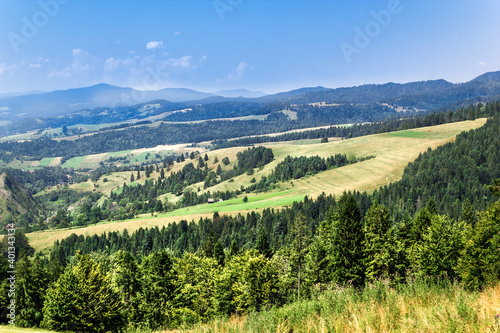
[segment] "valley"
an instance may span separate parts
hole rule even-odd
[[[263,193],[248,193],[248,202],[242,202],[243,194],[235,198],[211,204],[206,203],[199,205],[178,209],[167,213],[155,213],[155,218],[149,214],[139,215],[133,219],[121,221],[103,222],[82,228],[58,229],[50,231],[41,231],[28,234],[28,238],[37,251],[46,252],[56,240],[60,240],[73,233],[88,236],[127,229],[130,233],[140,228],[168,225],[175,221],[185,220],[189,221],[212,216],[214,212],[233,216],[267,208],[278,208],[291,205],[296,201],[301,201],[304,197],[315,198],[323,192],[340,197],[344,191],[365,191],[370,193],[377,189],[400,179],[407,164],[429,149],[434,149],[439,146],[454,140],[455,136],[461,132],[481,127],[487,120],[484,118],[475,120],[367,136],[346,140],[337,140],[333,138],[327,143],[320,143],[320,139],[312,140],[262,144],[273,150],[275,159],[260,170],[256,169],[253,175],[242,175],[235,177],[233,182],[226,181],[203,190],[203,183],[192,184],[185,189],[193,191],[201,187],[200,193],[208,191],[234,191],[251,184],[250,179],[268,175],[278,163],[288,156],[314,156],[327,157],[337,153],[362,157],[373,155],[375,158],[286,182],[279,182],[276,188]],[[103,176],[96,182],[89,181],[67,186],[71,190],[82,191],[95,190],[105,195],[98,202],[102,203],[108,193],[129,182],[130,172],[119,172]],[[234,166],[237,153],[245,148],[239,147],[217,150],[208,152],[208,168],[213,169],[217,166],[213,162],[216,157],[220,160],[227,156],[232,163],[224,168],[230,169]],[[190,160],[180,163],[176,163],[165,176],[182,169]],[[167,199],[173,203],[181,198],[168,194]],[[150,179],[159,178],[159,173],[153,172]],[[145,183],[145,178],[138,183]]]

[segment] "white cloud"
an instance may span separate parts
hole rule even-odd
[[[180,35],[180,32],[178,31],[173,34],[176,36]]]
[[[488,64],[484,61],[481,61],[477,64],[481,66],[485,66]]]
[[[95,70],[96,58],[91,56],[88,52],[80,48],[72,49],[72,58],[73,58],[71,66],[68,66],[62,69],[52,69],[49,74],[49,77],[70,77],[76,74],[80,75],[84,75],[89,73]]]
[[[165,65],[170,66],[176,68],[174,67],[186,68],[190,68],[191,66],[191,64],[192,56],[184,56],[177,59],[173,58],[171,58],[164,62]]]
[[[0,75],[4,73],[2,72],[4,72],[6,67],[5,63],[0,63]]]
[[[41,57],[37,57],[37,58],[33,60],[34,61],[27,66],[30,68],[39,68],[43,67],[43,64],[49,62],[49,59],[48,59]]]
[[[248,65],[248,64],[242,61],[243,62],[240,62],[238,66],[229,73],[227,75],[224,79],[217,79],[216,81],[217,83],[232,82],[240,82],[246,72]]]
[[[149,50],[161,48],[163,48],[163,41],[151,41],[146,44],[146,48]]]
[[[134,87],[140,90],[155,90],[163,88],[167,86],[172,86],[172,82],[177,78],[184,79],[186,71],[192,71],[203,65],[206,61],[206,56],[203,56],[198,59],[194,59],[192,55],[186,55],[176,58],[162,52],[150,52],[143,56],[135,55],[124,58],[118,58],[110,57],[105,61],[103,75],[103,82],[124,86]]]
[[[120,59],[116,59],[112,57],[111,57],[106,60],[104,68],[105,72],[111,72],[124,67],[128,68],[128,67],[132,66],[136,63],[139,58],[137,55],[136,57],[132,58]]]
[[[95,67],[92,63],[94,62],[93,56],[92,58],[89,53],[84,50],[80,48],[73,50],[73,60],[72,69],[75,71],[84,72],[91,71],[95,69]]]

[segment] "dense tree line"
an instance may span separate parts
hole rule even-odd
[[[353,156],[348,158],[345,154],[335,154],[325,159],[318,156],[314,156],[308,157],[304,156],[296,157],[287,156],[284,160],[279,163],[268,176],[263,176],[260,181],[248,186],[245,190],[245,192],[249,193],[253,191],[267,191],[272,185],[282,181],[286,181],[294,179],[299,179],[307,175],[313,175],[326,170],[351,164],[366,160],[373,157],[357,158]]]
[[[345,193],[338,201],[324,196],[315,201],[308,200],[276,215],[269,211],[258,216],[254,213],[234,218],[215,216],[211,219],[154,229],[141,229],[129,236],[127,232],[88,237],[74,235],[55,246],[49,259],[21,259],[15,268],[20,278],[16,283],[22,293],[18,293],[16,300],[19,310],[16,323],[21,326],[38,326],[50,329],[85,331],[121,330],[127,328],[151,329],[185,327],[220,316],[243,314],[282,305],[295,300],[309,298],[313,290],[322,290],[332,285],[361,287],[383,278],[395,285],[419,277],[429,280],[456,279],[472,290],[496,283],[500,278],[500,256],[497,249],[500,245],[500,202],[493,203],[483,212],[478,213],[474,225],[465,219],[455,220],[437,213],[436,205],[432,199],[412,218],[402,222],[392,220],[387,208],[376,201],[363,213],[353,195]],[[280,240],[267,233],[266,227],[277,228],[265,215],[288,216],[287,233]],[[238,240],[239,230],[253,230],[253,243],[242,244],[246,239]],[[308,215],[322,220],[314,233]],[[313,211],[321,206],[329,210]],[[3,307],[8,299],[0,298]],[[183,254],[179,249],[182,245],[185,249]]]
[[[493,116],[500,112],[500,101],[487,103],[486,105],[479,103],[475,106],[471,105],[466,108],[461,108],[455,111],[451,110],[422,115],[418,114],[410,118],[396,119],[391,119],[381,122],[377,122],[369,124],[355,124],[349,127],[341,127],[333,126],[329,128],[290,133],[274,136],[263,136],[243,138],[232,140],[228,140],[220,139],[213,141],[214,148],[218,149],[239,146],[245,146],[267,142],[271,142],[290,141],[308,139],[315,139],[329,137],[334,137],[349,138],[381,133],[438,125],[442,124]]]
[[[314,126],[317,126],[329,124],[345,124],[369,122],[375,122],[389,119],[397,115],[397,111],[393,108],[378,103],[368,104],[360,104],[342,103],[337,105],[319,106],[305,104],[303,105],[295,105],[292,109],[297,112],[297,117],[299,121],[308,123]],[[408,112],[407,116],[414,113]]]
[[[358,159],[348,159],[345,154],[335,154],[325,159],[318,156],[304,157],[306,156],[294,157],[288,156],[274,168],[273,174],[279,181],[283,181],[302,178],[306,175],[315,174],[331,168],[340,167],[356,162]]]

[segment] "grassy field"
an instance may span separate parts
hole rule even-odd
[[[63,163],[62,167],[67,168],[74,168],[76,169],[82,166],[80,165],[87,156],[78,156],[69,159]]]
[[[275,166],[288,155],[295,156],[310,156],[317,155],[325,157],[338,153],[359,157],[376,156],[365,161],[287,182],[279,183],[275,189],[268,192],[247,194],[249,202],[243,203],[242,198],[245,194],[233,199],[212,204],[208,203],[181,209],[154,217],[147,215],[135,219],[124,221],[103,223],[79,229],[47,231],[29,234],[30,243],[38,250],[46,250],[53,245],[54,241],[68,236],[73,232],[86,235],[100,234],[104,232],[117,231],[127,228],[130,232],[141,227],[162,226],[180,220],[196,221],[201,217],[211,217],[214,211],[230,215],[245,214],[250,210],[261,210],[267,207],[280,207],[290,205],[295,201],[301,201],[305,195],[315,198],[323,192],[339,196],[346,190],[372,191],[401,178],[406,165],[428,149],[433,148],[453,140],[458,133],[482,126],[487,119],[479,119],[474,121],[469,121],[390,133],[373,135],[345,140],[331,140],[327,143],[295,142],[284,142],[264,144],[272,149],[276,159],[260,170],[255,168],[255,173],[251,176],[244,174],[234,178],[234,182],[226,181],[207,189],[211,191],[232,191],[251,184],[250,180],[255,177],[258,182],[262,176],[268,175]],[[106,194],[121,187],[124,182],[129,183],[131,172],[122,172],[104,176],[95,185],[90,182],[72,185],[72,188],[87,191],[95,189]],[[230,164],[222,169],[232,169],[236,162],[236,154],[246,148],[236,147],[209,152],[208,168],[214,168],[218,165],[212,162],[216,156],[220,162],[224,156],[229,158]],[[170,173],[179,170],[192,160],[188,159],[184,163],[175,163]],[[203,183],[191,185],[191,191],[203,187]],[[155,171],[150,178],[155,179],[159,176]],[[143,177],[134,183],[143,183],[146,179]],[[168,196],[170,200],[179,198]]]
[[[500,332],[500,322],[496,316],[500,313],[500,284],[489,288],[480,293],[466,291],[461,286],[448,283],[434,284],[421,280],[392,288],[381,282],[367,286],[360,294],[351,289],[333,288],[307,301],[297,302],[278,308],[251,314],[245,317],[237,317],[215,320],[208,324],[198,326],[189,330],[177,330],[168,332],[216,332],[221,333],[254,332],[308,332],[312,333],[333,332],[477,332],[489,333]]]
[[[497,316],[500,312],[500,284],[488,288],[481,292],[472,292],[464,290],[460,285],[448,282],[434,283],[426,281],[417,281],[391,288],[387,283],[379,282],[367,286],[362,292],[357,292],[350,288],[339,288],[332,286],[326,291],[313,296],[311,300],[296,302],[277,308],[270,309],[240,317],[216,319],[208,323],[196,325],[194,328],[162,331],[156,333],[202,332],[207,333],[273,332],[282,333],[294,332],[315,333],[338,332],[346,333],[377,332],[383,333],[394,332],[467,332],[498,333],[500,329],[500,322]],[[52,331],[36,329],[28,329],[1,325],[0,332],[8,333],[29,332],[47,333]]]
[[[29,332],[38,333],[47,333],[56,332],[54,331],[50,331],[41,329],[23,328],[10,325],[0,325],[0,332],[5,333],[15,333],[22,332],[31,333]]]

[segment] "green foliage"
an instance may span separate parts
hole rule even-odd
[[[329,223],[331,223],[331,230],[332,234],[331,238],[332,272],[332,280],[341,285],[345,285],[350,284],[355,287],[361,287],[364,283],[364,261],[363,246],[364,236],[361,215],[356,201],[352,195],[344,193],[338,203],[337,208],[329,217]]]
[[[500,242],[500,201],[493,204],[484,212],[478,213],[478,220],[475,226],[469,229],[464,238],[464,248],[460,258],[458,268],[460,276],[468,288],[473,289],[478,289],[486,285],[490,285],[496,283],[500,278]]]
[[[123,318],[130,322],[138,322],[143,316],[142,311],[139,311],[140,308],[139,303],[144,300],[138,296],[141,286],[147,286],[147,283],[141,284],[141,273],[140,269],[132,255],[128,252],[120,250],[113,255],[111,259],[112,264],[111,284],[113,289],[117,291],[122,303]]]
[[[49,285],[49,276],[45,266],[41,258],[37,255],[32,261],[26,256],[20,260],[16,266],[17,275],[16,284],[17,293],[16,294],[16,305],[18,310],[16,324],[22,327],[38,327],[43,319],[42,310],[47,289]]]
[[[140,321],[147,323],[150,329],[156,329],[168,326],[171,322],[170,314],[172,310],[175,294],[176,283],[175,274],[173,268],[174,262],[166,252],[155,252],[144,258],[139,271],[140,276],[138,280],[141,286],[139,296],[140,297],[138,309]]]
[[[484,126],[458,135],[456,140],[420,155],[416,160],[407,166],[401,180],[379,190],[374,193],[373,197],[388,207],[393,217],[397,218],[400,211],[404,210],[412,215],[421,209],[421,204],[434,198],[437,211],[452,218],[460,218],[462,211],[462,203],[468,199],[474,211],[486,210],[488,203],[496,200],[493,194],[488,190],[488,186],[495,191],[496,186],[493,181],[500,173],[500,153],[497,149],[500,145],[500,103],[496,102],[486,106],[494,116],[489,119]]]
[[[225,258],[224,250],[220,241],[220,239],[215,243],[214,248],[214,258],[220,266],[224,266]]]
[[[261,231],[259,234],[255,248],[259,253],[263,255],[267,258],[271,258],[272,254],[272,251],[270,247],[265,229],[261,229]]]
[[[371,208],[370,208],[365,217],[364,234],[364,247],[366,278],[369,283],[381,279],[386,279],[395,275],[395,265],[397,240],[393,233],[393,229],[391,229],[391,222],[388,209],[383,205],[379,205],[376,200]]]
[[[278,289],[279,274],[278,267],[273,261],[254,251],[245,251],[227,262],[217,281],[218,307],[220,312],[229,314],[234,312],[244,314],[253,311],[258,311],[266,307],[276,304],[279,300]]]
[[[492,194],[498,197],[500,197],[500,179],[494,179],[494,185],[492,185],[488,186],[488,188]]]
[[[192,254],[187,254],[181,259],[175,259],[175,272],[176,276],[175,283],[175,289],[173,301],[174,307],[171,322],[171,327],[176,327],[186,325],[191,325],[198,322],[207,320],[214,317],[216,313],[216,300],[213,292],[217,278],[220,274],[221,267],[213,258],[201,258]]]
[[[292,226],[290,235],[293,240],[291,244],[290,260],[292,265],[292,270],[297,272],[297,299],[301,299],[302,270],[303,271],[306,256],[308,252],[308,247],[310,242],[310,238],[309,231],[307,227],[307,219],[302,213],[298,213],[296,217]]]
[[[424,276],[430,277],[434,277],[446,276],[453,279],[457,276],[456,269],[459,257],[463,247],[462,241],[464,228],[464,223],[454,224],[447,216],[432,215],[430,224],[423,234],[422,239],[417,245],[417,251],[415,261],[419,269],[418,272]]]
[[[102,266],[91,259],[89,255],[78,255],[75,266],[66,269],[54,285],[48,289],[43,310],[44,317],[41,326],[48,329],[92,332],[115,331],[123,325],[121,318],[121,303],[118,296],[111,287],[110,279],[103,270]]]

